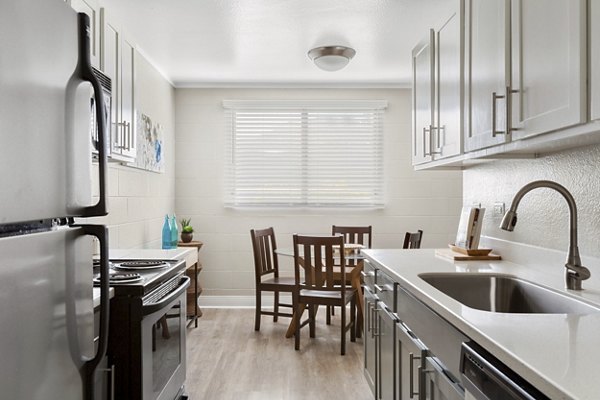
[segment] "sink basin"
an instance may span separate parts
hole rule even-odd
[[[509,275],[493,274],[443,273],[426,273],[418,275],[420,278],[440,291],[466,306],[476,309],[491,312],[506,313],[559,314],[587,314],[600,312],[600,308],[591,305],[574,298],[538,285]]]

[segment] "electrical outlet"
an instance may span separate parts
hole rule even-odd
[[[493,215],[496,216],[503,216],[505,213],[505,203],[501,202],[495,202],[493,208]]]

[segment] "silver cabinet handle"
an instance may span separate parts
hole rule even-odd
[[[378,324],[378,320],[377,322],[378,317],[377,313],[379,312],[379,308],[378,310],[375,305],[373,308],[373,323],[372,336],[373,338],[376,337],[380,336],[378,329],[377,330]]]
[[[517,130],[511,127],[512,119],[512,94],[518,93],[519,91],[511,88],[510,86],[507,86],[505,90],[506,90],[505,95],[498,95],[496,91],[492,93],[492,136],[495,137],[498,135],[502,134],[506,135],[510,134],[512,130]],[[506,126],[505,130],[501,131],[497,130],[497,99],[505,99],[506,111],[505,115],[506,117]]]
[[[382,286],[375,284],[374,286],[376,290],[377,291],[381,292],[385,292],[387,291],[387,287],[386,289],[384,285],[382,288]]]
[[[423,138],[423,155],[425,156],[429,156],[430,154],[427,150],[427,146],[426,137],[429,132],[431,132],[431,125],[429,126],[425,126],[424,125],[422,134]]]
[[[414,360],[416,359],[420,360],[422,358],[420,357],[414,356],[414,355],[411,351],[409,354],[409,387],[410,397],[412,400],[413,396],[420,394],[419,393],[418,391],[414,392]],[[421,372],[421,368],[419,365],[418,370],[418,377],[420,377]]]
[[[506,134],[506,131],[498,131],[497,128],[497,100],[505,98],[505,96],[503,95],[498,95],[497,92],[493,92],[492,95],[492,137],[496,137],[499,134]]]

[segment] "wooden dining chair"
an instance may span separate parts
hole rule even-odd
[[[332,225],[332,235],[342,235],[346,244],[361,244],[368,248],[372,248],[372,226],[342,226]],[[356,333],[359,338],[362,336],[362,328],[363,320],[362,316],[363,306],[362,288],[361,292],[357,294],[357,310],[358,310],[356,326]],[[351,276],[346,283],[348,285],[360,286],[360,275],[356,276]],[[330,319],[330,315],[335,315],[334,307],[328,308],[327,313],[327,322],[329,323]],[[351,259],[346,260],[347,266],[354,266],[357,261],[358,260]],[[352,279],[358,279],[359,281],[357,285]]]
[[[277,322],[279,316],[286,317],[292,317],[293,313],[283,313],[279,312],[279,307],[288,307],[294,309],[293,304],[279,303],[279,292],[286,292],[293,293],[296,287],[294,278],[290,277],[279,277],[278,259],[275,250],[277,249],[275,236],[273,227],[257,230],[251,229],[252,246],[254,255],[256,296],[255,315],[255,330],[260,331],[261,315],[266,315],[273,316],[273,321]],[[273,292],[274,300],[273,311],[262,310],[262,291]]]
[[[308,307],[309,313],[309,323],[310,337],[315,338],[316,313],[318,305],[333,306],[341,306],[341,355],[345,355],[346,347],[346,334],[349,329],[352,343],[356,340],[355,330],[356,298],[356,290],[345,285],[337,285],[334,281],[334,274],[340,274],[342,282],[345,282],[345,270],[344,241],[342,236],[309,236],[293,235],[294,249],[294,263],[296,291],[294,303],[296,307],[294,315],[295,321],[295,349],[300,350],[300,331],[302,326],[300,322],[303,311]],[[350,303],[350,320],[347,324],[346,311],[346,306]]]
[[[423,231],[419,230],[415,233],[407,232],[406,231],[403,245],[403,249],[418,249],[420,248]]]

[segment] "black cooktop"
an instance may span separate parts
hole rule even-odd
[[[186,264],[184,260],[131,260],[111,259],[109,263],[110,273],[114,278],[110,285],[114,290],[115,296],[143,296],[149,293],[171,278],[183,272]],[[99,285],[99,261],[94,259],[94,285]]]

